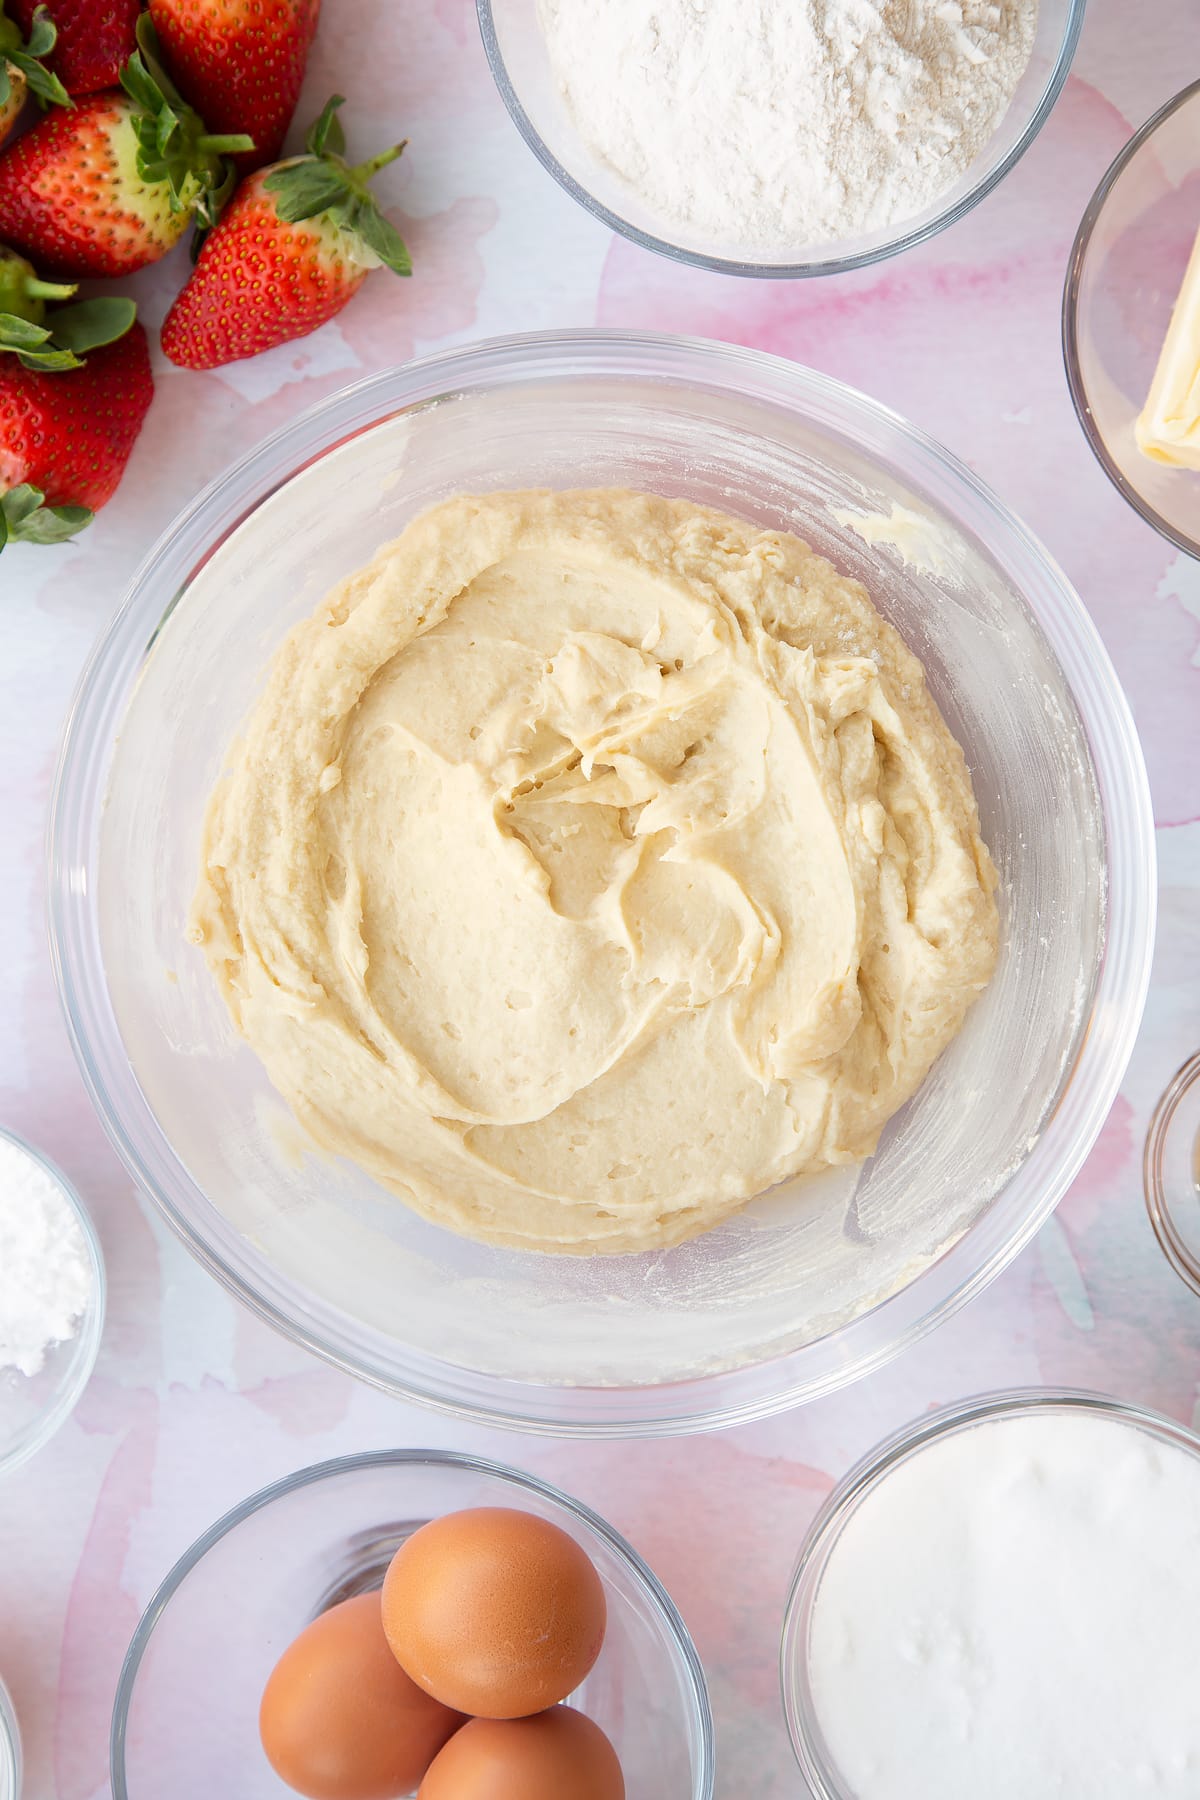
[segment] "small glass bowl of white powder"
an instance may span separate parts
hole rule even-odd
[[[920,0],[920,4],[832,6],[825,0],[539,0],[476,0],[483,41],[497,86],[519,131],[548,172],[589,212],[642,247],[694,265],[749,276],[800,277],[861,267],[915,245],[961,217],[1000,182],[1033,141],[1064,84],[1082,26],[1085,0]]]
[[[19,1800],[22,1782],[22,1753],[20,1736],[14,1708],[5,1684],[0,1679],[0,1800]]]
[[[14,1135],[0,1128],[0,1477],[33,1457],[66,1420],[86,1386],[95,1364],[103,1327],[105,1288],[104,1262],[94,1227],[72,1185],[54,1165]]]
[[[1200,1712],[1195,1675],[1200,1665],[1200,1439],[1165,1418],[1105,1397],[1053,1389],[974,1399],[910,1426],[851,1471],[820,1512],[800,1554],[784,1625],[780,1670],[789,1731],[809,1792],[820,1800],[1127,1800],[1194,1800],[1200,1792]]]

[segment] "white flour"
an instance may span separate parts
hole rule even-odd
[[[742,254],[773,254],[875,231],[918,214],[955,183],[994,133],[1029,61],[1039,0],[538,0],[554,75],[583,140],[664,224]]]
[[[93,1273],[85,1239],[75,1215],[56,1182],[37,1161],[10,1140],[0,1137],[0,1371],[15,1370],[26,1377],[39,1373],[49,1348],[75,1336],[92,1288]]]

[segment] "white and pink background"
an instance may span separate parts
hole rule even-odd
[[[1163,543],[1126,507],[1095,464],[1074,419],[1061,364],[1059,312],[1067,254],[1090,192],[1132,129],[1200,71],[1198,0],[1092,0],[1075,69],[1044,133],[1005,184],[964,221],[906,257],[844,278],[757,284],[677,268],[611,236],[560,192],[519,140],[490,81],[470,0],[326,0],[298,122],[340,90],[352,149],[364,155],[405,134],[411,147],[379,187],[410,241],[416,272],[408,283],[377,273],[341,319],[303,343],[203,376],[156,364],[158,395],[120,492],[85,537],[59,550],[9,549],[0,564],[0,1119],[63,1164],[99,1225],[110,1278],[108,1325],[95,1376],[73,1419],[39,1457],[0,1486],[0,1672],[15,1698],[25,1743],[28,1800],[94,1800],[107,1793],[107,1732],[117,1669],[142,1607],[177,1555],[224,1510],[267,1481],[331,1454],[420,1443],[469,1449],[535,1470],[594,1505],[636,1544],[677,1599],[706,1664],[718,1728],[718,1800],[774,1800],[802,1792],[782,1721],[776,1674],[780,1619],[794,1554],[817,1504],[857,1455],[909,1417],[974,1391],[1036,1382],[1100,1388],[1200,1423],[1200,1305],[1164,1263],[1144,1215],[1139,1164],[1146,1124],[1160,1089],[1200,1040],[1200,565]],[[1037,1240],[981,1300],[881,1374],[833,1398],[757,1426],[692,1440],[614,1444],[562,1443],[469,1427],[374,1394],[267,1331],[194,1264],[140,1197],[108,1147],[75,1070],[51,981],[44,918],[44,820],[60,729],[84,657],[148,547],[186,501],[254,441],[359,375],[481,336],[563,326],[652,327],[753,345],[825,370],[899,410],[962,456],[1028,523],[1065,567],[1099,626],[1131,701],[1150,767],[1160,858],[1160,934],[1147,1017],[1120,1097],[1082,1175]],[[157,325],[185,273],[184,250],[134,282],[147,325]]]

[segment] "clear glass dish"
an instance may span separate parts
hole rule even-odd
[[[860,238],[793,246],[776,258],[766,259],[748,248],[745,255],[702,239],[665,236],[663,221],[645,210],[622,180],[580,138],[556,87],[538,15],[538,0],[476,0],[479,24],[492,75],[515,125],[534,155],[567,193],[594,216],[641,247],[694,266],[735,275],[791,279],[843,272],[896,255],[955,223],[999,184],[1028,148],[1046,120],[1067,77],[1083,25],[1085,0],[1041,0],[1032,55],[1008,110],[985,149],[960,180],[922,213]]]
[[[20,1800],[22,1781],[22,1746],[15,1711],[9,1693],[2,1680],[0,1680],[0,1800]]]
[[[1200,1050],[1179,1069],[1158,1102],[1147,1133],[1143,1161],[1144,1190],[1150,1221],[1160,1245],[1175,1271],[1196,1293],[1200,1294]]]
[[[96,1231],[80,1197],[65,1176],[49,1159],[16,1135],[0,1128],[0,1137],[24,1152],[53,1179],[79,1222],[92,1270],[91,1293],[75,1336],[48,1349],[42,1370],[29,1377],[10,1369],[0,1370],[0,1478],[23,1465],[48,1442],[70,1415],[91,1378],[102,1337],[105,1306],[105,1274],[103,1258]]]
[[[1196,81],[1155,113],[1124,146],[1101,181],[1079,226],[1069,263],[1063,302],[1063,336],[1066,371],[1076,414],[1097,460],[1124,498],[1156,530],[1184,552],[1200,557],[1200,471],[1172,468],[1145,457],[1137,447],[1133,426],[1145,403],[1189,257],[1200,226],[1200,81]]]
[[[250,1497],[208,1530],[179,1561],[152,1598],[132,1639],[119,1680],[110,1739],[113,1800],[205,1800],[235,1795],[241,1800],[284,1800],[289,1791],[266,1763],[258,1738],[258,1703],[268,1675],[284,1648],[311,1620],[335,1602],[379,1586],[392,1555],[404,1539],[430,1518],[474,1506],[510,1506],[545,1517],[573,1535],[591,1558],[605,1586],[609,1622],[600,1659],[570,1702],[600,1724],[619,1753],[630,1797],[653,1794],[663,1800],[711,1800],[714,1783],[713,1727],[703,1672],[689,1635],[671,1600],[633,1549],[595,1513],[532,1476],[469,1457],[419,1449],[350,1456],[305,1469]]]
[[[1134,725],[1087,612],[1048,556],[967,469],[899,418],[828,378],[752,351],[653,336],[572,332],[499,340],[386,372],[333,398],[251,452],[188,508],[150,555],[92,657],[72,709],[52,801],[50,893],[53,956],[72,1040],[99,1114],[126,1165],[204,1264],[263,1317],[335,1363],[395,1392],[471,1416],[552,1431],[617,1435],[685,1431],[761,1416],[837,1388],[885,1362],[986,1285],[1032,1236],[1080,1167],[1119,1087],[1145,998],[1154,923],[1154,849],[1149,796]],[[998,973],[954,1043],[864,1167],[778,1188],[714,1231],[660,1255],[573,1258],[494,1250],[428,1226],[348,1163],[306,1153],[290,1115],[233,1029],[201,956],[183,943],[206,798],[282,633],[421,508],[455,491],[583,484],[660,488],[799,532],[869,588],[925,664],[931,688],[966,752],[1001,883],[1002,943]]]
[[[838,1770],[819,1725],[813,1693],[810,1642],[813,1613],[822,1578],[846,1526],[863,1502],[899,1467],[936,1442],[999,1418],[1049,1412],[1099,1414],[1138,1428],[1194,1457],[1200,1456],[1200,1440],[1172,1420],[1107,1396],[1066,1389],[1029,1389],[972,1398],[937,1412],[901,1429],[852,1468],[827,1499],[807,1533],[795,1569],[785,1613],[780,1656],[780,1675],[784,1709],[795,1754],[812,1800],[856,1800],[856,1794]]]

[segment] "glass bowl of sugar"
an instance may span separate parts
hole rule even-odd
[[[997,186],[1037,136],[1066,80],[1082,28],[1085,0],[1007,0],[993,8],[906,8],[834,9],[805,0],[781,8],[756,0],[667,0],[653,9],[625,0],[476,0],[480,29],[496,85],[522,137],[548,172],[588,212],[641,247],[699,267],[743,276],[794,278],[848,271],[897,254],[953,224]]]
[[[1200,1653],[1200,1439],[1171,1420],[1107,1396],[1039,1388],[967,1400],[906,1427],[851,1471],[823,1506],[800,1552],[785,1619],[781,1657],[782,1698],[797,1760],[814,1800],[1051,1800],[1066,1793],[1098,1800],[1195,1795],[1200,1767],[1200,1714],[1195,1706],[1194,1673]]]
[[[80,1198],[66,1177],[47,1159],[9,1131],[0,1129],[0,1476],[13,1472],[44,1446],[70,1415],[92,1374],[102,1333],[105,1301],[104,1263],[96,1232]]]

